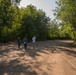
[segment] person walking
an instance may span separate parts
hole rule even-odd
[[[33,36],[32,38],[32,42],[35,43],[36,41],[36,36]]]
[[[21,42],[20,37],[18,37],[18,47],[20,50]]]
[[[23,40],[24,46],[25,51],[27,47],[27,40],[26,35]]]
[[[36,42],[35,44],[36,40],[36,36],[34,35],[32,38],[32,42],[33,50],[35,48]]]

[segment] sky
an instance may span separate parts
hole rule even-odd
[[[46,14],[48,16],[53,19],[55,18],[53,14],[55,12],[51,11],[54,10],[56,6],[56,3],[54,3],[58,0],[21,0],[20,5],[20,7],[28,7],[26,6],[32,4],[33,5],[38,9],[42,9]]]

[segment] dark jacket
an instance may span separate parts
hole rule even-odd
[[[26,36],[23,40],[24,44],[28,43],[27,42],[27,40]]]

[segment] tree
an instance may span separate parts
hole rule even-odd
[[[14,38],[12,37],[14,37],[12,33],[16,32],[15,34],[16,34],[18,29],[19,29],[20,25],[20,21],[19,23],[20,19],[19,21],[19,15],[20,15],[18,11],[19,11],[19,9],[15,4],[13,7],[10,1],[11,0],[7,0],[5,1],[6,0],[1,0],[0,3],[0,16],[1,14],[0,19],[0,37],[1,37],[0,41],[8,41],[12,39]],[[3,34],[4,34],[4,35],[3,36]],[[18,36],[16,36],[16,37],[17,37]]]
[[[11,0],[9,1],[13,4],[17,4],[16,5],[20,3],[21,0]]]
[[[76,14],[76,7],[75,9],[76,5],[76,0],[58,0],[60,1],[56,2],[58,6],[55,11],[55,13],[57,17],[57,19],[63,20],[62,21],[63,24],[65,21],[67,27],[67,24],[70,24],[71,28],[71,32],[72,32],[74,33],[70,35],[74,38],[72,38],[76,43],[76,16],[75,18]]]
[[[59,30],[59,26],[56,20],[52,20],[50,23],[49,28],[49,38],[53,39],[54,38],[59,38],[60,37],[59,32],[60,34]]]
[[[41,10],[37,10],[36,7],[32,5],[28,5],[24,10],[25,11],[22,21],[22,28],[20,29],[23,29],[21,33],[25,34],[29,39],[30,41],[33,35],[36,35],[38,38],[38,40],[41,40],[46,38],[46,36],[44,35],[48,34],[47,31],[48,22],[50,19],[46,16],[45,12],[44,12]]]
[[[43,40],[47,38],[48,32],[48,27],[50,19],[50,18],[46,16],[45,12],[41,10],[37,10],[35,6],[31,5],[29,5],[25,8],[19,8],[16,4],[12,5],[14,4],[10,1],[12,0],[5,0],[7,1],[1,0],[0,5],[0,41],[5,42],[9,41],[16,40],[18,36],[22,36],[20,37],[22,38],[26,35],[29,41],[30,39],[31,41],[32,36],[35,36],[33,35],[37,36],[38,40]]]

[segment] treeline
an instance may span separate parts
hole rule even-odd
[[[61,23],[56,22],[58,21],[56,20],[52,20],[48,17],[47,17],[45,12],[44,11],[40,9],[38,10],[35,6],[31,5],[29,5],[25,8],[19,8],[18,6],[20,2],[20,0],[0,0],[0,42],[4,42],[13,41],[17,40],[18,36],[20,36],[22,40],[25,36],[28,38],[28,42],[29,40],[30,42],[33,35],[37,36],[37,40],[55,39],[59,39],[60,37],[60,39],[64,38],[62,39],[67,38],[65,39],[73,37],[75,39],[73,36],[74,31],[76,33],[74,29],[75,27],[74,28],[75,24],[73,27],[73,31],[74,30],[72,33],[72,24],[67,22],[67,21],[65,23],[63,19]],[[57,16],[59,19],[60,15],[57,15],[61,12],[57,11],[56,13],[56,10],[60,9],[59,8],[55,10],[56,17]],[[67,20],[70,18],[68,16],[68,19]],[[58,1],[57,5],[59,3]]]
[[[61,20],[61,25],[62,33],[60,34],[64,34],[64,32],[67,38],[68,36],[72,38],[74,41],[75,44],[76,42],[76,0],[59,0],[55,3],[57,3],[57,8],[56,6],[55,13],[56,19]],[[63,37],[63,36],[62,35],[62,37]]]
[[[11,3],[11,0],[0,0],[0,42],[5,42],[10,41],[17,40],[18,36],[21,36],[19,37],[24,38],[25,35],[28,39],[30,41],[33,35],[37,36],[37,40],[43,40],[47,38],[48,32],[48,26],[50,19],[50,18],[46,16],[45,12],[39,9],[38,11],[35,6],[31,5],[29,5],[25,8],[19,8],[17,2],[13,2],[13,0],[12,1]]]

